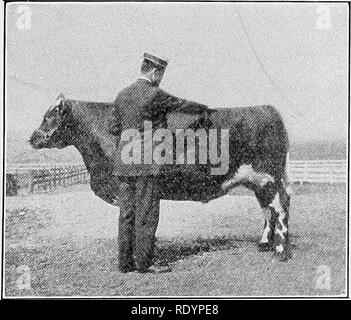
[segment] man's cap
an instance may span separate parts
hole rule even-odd
[[[146,60],[150,61],[156,65],[160,66],[161,67],[165,68],[167,67],[168,61],[157,57],[153,55],[148,53],[144,53],[143,58]]]

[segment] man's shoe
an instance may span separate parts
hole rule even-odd
[[[168,266],[152,266],[146,269],[138,269],[137,272],[142,273],[154,273],[156,274],[161,273],[165,273],[170,272],[173,270]]]

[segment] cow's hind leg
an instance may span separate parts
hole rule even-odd
[[[243,185],[254,191],[257,198],[264,213],[265,219],[265,224],[263,234],[259,246],[259,250],[264,251],[274,250],[279,261],[284,261],[290,258],[290,247],[288,235],[288,224],[290,197],[287,192],[283,180],[275,175],[268,173],[266,169],[254,168],[250,165],[242,165],[238,170],[234,177],[226,181],[222,185],[223,190],[228,190],[238,185]]]
[[[272,213],[271,208],[270,210],[269,204],[273,201],[276,190],[276,185],[272,182],[268,182],[267,184],[259,187],[260,188],[255,188],[255,194],[260,205],[262,209],[264,221],[264,227],[262,236],[260,241],[258,245],[259,251],[270,251],[274,250],[274,234],[276,222],[276,215]]]
[[[285,261],[291,258],[291,250],[288,231],[289,208],[290,204],[290,196],[287,191],[283,181],[270,182],[255,191],[256,196],[263,210],[265,221],[263,234],[259,246],[259,251],[267,251],[274,250],[275,257],[280,261]]]
[[[269,209],[267,208],[263,208],[264,222],[264,227],[262,236],[260,241],[258,245],[259,251],[265,252],[266,251],[272,251],[274,248],[274,238],[275,220],[273,216],[271,214]]]
[[[290,196],[287,190],[284,182],[281,180],[277,182],[277,191],[272,202],[269,206],[272,213],[277,216],[276,220],[274,240],[275,251],[275,255],[278,261],[285,261],[291,258],[291,247],[289,238],[288,227],[289,214],[290,204]]]

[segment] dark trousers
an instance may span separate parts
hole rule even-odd
[[[150,267],[153,261],[155,242],[155,235],[158,224],[159,218],[160,201],[158,191],[156,178],[152,176],[137,176],[135,177],[123,177],[120,186],[120,205],[119,228],[118,237],[119,259],[119,269],[122,271],[127,271],[136,267],[139,270],[144,270]]]

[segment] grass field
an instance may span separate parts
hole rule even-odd
[[[293,247],[293,259],[285,263],[272,262],[272,253],[259,253],[256,246],[262,231],[263,221],[258,204],[251,194],[241,191],[206,204],[187,202],[162,201],[156,255],[160,263],[171,263],[173,269],[171,273],[157,274],[121,274],[117,268],[117,230],[119,209],[105,203],[86,188],[48,194],[6,198],[5,261],[5,296],[190,296],[341,295],[345,295],[346,233],[346,186],[308,185],[303,187],[295,186],[291,209],[290,228]],[[331,288],[321,288],[317,286],[320,266],[327,266],[331,276]],[[29,266],[30,288],[22,289],[18,286],[21,266]]]

